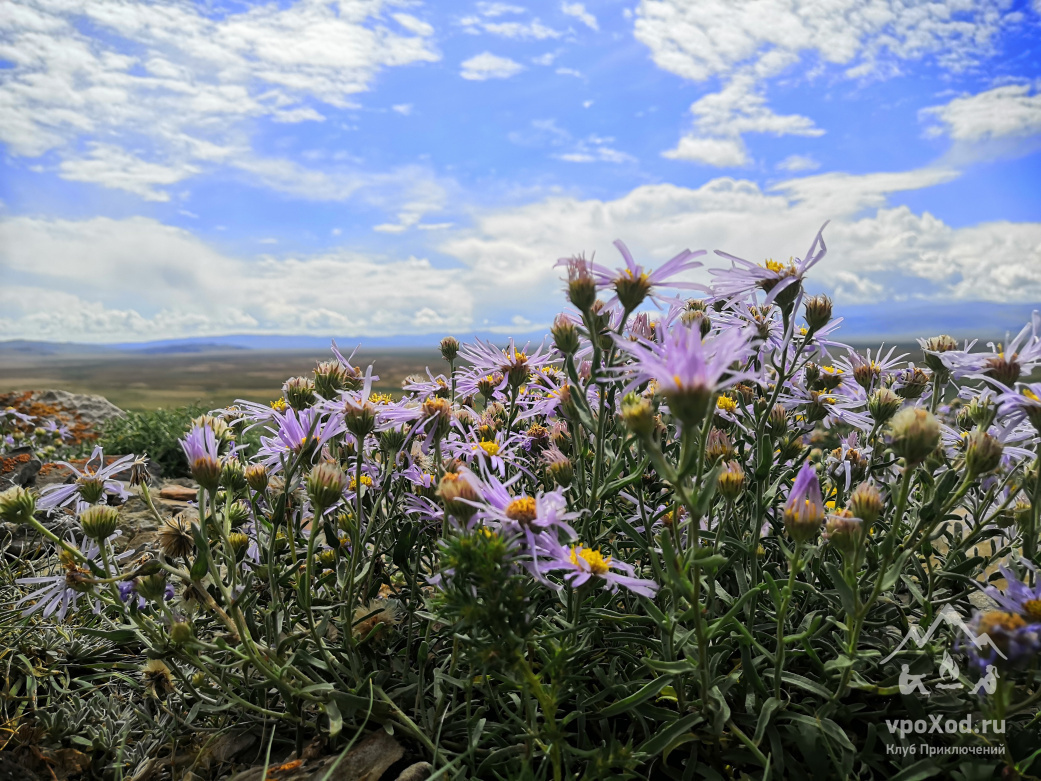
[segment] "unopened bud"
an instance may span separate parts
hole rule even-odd
[[[832,315],[832,301],[827,295],[818,295],[805,299],[805,318],[811,332],[815,332],[826,326],[831,321]]]
[[[306,491],[317,516],[337,503],[341,499],[348,482],[347,477],[339,466],[326,462],[322,462],[313,468],[306,478]]]
[[[23,525],[31,522],[35,513],[36,503],[35,495],[21,486],[16,485],[0,493],[0,519],[16,525]]]
[[[863,520],[853,516],[852,511],[840,509],[828,516],[825,525],[824,539],[847,556],[853,555],[863,545],[866,535],[866,531]]]
[[[84,533],[89,538],[99,543],[111,536],[117,530],[119,515],[117,508],[106,505],[93,505],[84,510],[79,516],[79,520]]]
[[[981,475],[991,471],[999,466],[1003,451],[1003,443],[995,437],[983,430],[977,429],[967,434],[965,461],[968,472],[973,476]]]
[[[890,420],[899,410],[902,404],[901,398],[889,388],[883,387],[872,392],[868,399],[868,411],[875,423],[881,425]]]
[[[314,402],[316,398],[314,381],[309,378],[299,377],[293,377],[286,381],[283,387],[284,397],[289,406],[298,411],[310,407]]]
[[[849,499],[849,509],[853,516],[861,519],[869,527],[874,525],[884,509],[884,501],[877,487],[872,483],[865,482],[858,485],[854,490]]]
[[[743,468],[736,461],[731,461],[726,464],[726,468],[718,475],[718,490],[725,500],[732,502],[739,496],[745,483],[745,474]]]
[[[460,345],[457,339],[451,336],[447,336],[441,340],[440,345],[441,354],[446,362],[453,363],[458,355]]]
[[[641,438],[649,437],[653,432],[655,427],[654,418],[654,410],[649,400],[635,393],[630,392],[621,401],[621,413],[623,421],[628,429]]]
[[[898,412],[890,421],[888,431],[890,445],[897,455],[904,458],[908,466],[913,466],[922,462],[935,450],[940,440],[940,428],[939,423],[933,414],[923,408],[906,407]]]
[[[438,492],[441,497],[447,512],[451,515],[464,522],[470,519],[476,513],[477,507],[470,502],[476,502],[479,498],[476,491],[465,474],[460,472],[446,472],[439,483]]]
[[[267,489],[269,480],[268,471],[266,465],[259,463],[254,463],[245,468],[244,475],[246,481],[250,488],[258,493],[262,493]]]
[[[558,314],[551,328],[551,333],[557,350],[565,356],[572,355],[579,349],[580,343],[578,330],[574,322],[564,314]]]
[[[556,485],[566,488],[570,485],[574,477],[574,469],[570,460],[556,446],[550,446],[542,455],[546,473]]]

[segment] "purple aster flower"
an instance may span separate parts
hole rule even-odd
[[[75,475],[75,482],[50,486],[44,489],[37,503],[38,509],[50,511],[83,500],[90,504],[96,503],[106,496],[117,496],[121,501],[125,501],[129,495],[123,485],[112,477],[129,467],[136,457],[132,455],[126,455],[106,466],[104,462],[103,448],[99,445],[95,449],[81,471],[70,463],[65,461],[57,462],[71,470]]]
[[[805,462],[797,475],[783,512],[785,526],[794,541],[801,542],[810,542],[820,533],[825,517],[825,510],[818,476],[814,467],[810,462]]]
[[[705,286],[688,282],[669,281],[671,277],[683,272],[701,267],[702,263],[693,260],[707,253],[703,250],[695,252],[684,250],[655,270],[647,272],[642,265],[636,263],[626,245],[620,239],[613,242],[625,261],[625,268],[613,270],[594,263],[588,265],[597,284],[602,287],[612,287],[617,295],[609,304],[617,300],[627,312],[633,311],[647,298],[657,302],[658,299],[652,288],[664,285],[677,289],[694,289],[709,293]]]
[[[549,353],[543,354],[543,344],[534,353],[529,355],[530,342],[519,350],[511,337],[507,349],[501,349],[490,343],[477,339],[474,344],[466,344],[459,350],[459,356],[472,365],[472,371],[482,376],[500,373],[502,377],[495,390],[501,390],[509,386],[518,387],[527,381],[530,372],[550,362],[552,358]]]
[[[539,565],[539,556],[551,553],[559,543],[556,534],[563,533],[570,539],[577,535],[567,522],[579,516],[577,512],[568,512],[562,488],[546,493],[537,493],[534,497],[526,495],[514,497],[508,488],[519,479],[520,474],[504,483],[485,471],[483,482],[477,487],[484,505],[477,505],[481,511],[481,518],[498,528],[508,538],[522,538],[527,544],[526,552],[532,557],[532,575],[544,581]]]
[[[637,578],[632,566],[608,556],[604,556],[598,551],[579,545],[564,547],[558,544],[553,551],[553,558],[546,571],[563,570],[565,578],[573,588],[578,588],[595,578],[603,582],[603,587],[613,592],[620,586],[638,595],[653,598],[659,587],[653,580]],[[612,571],[612,569],[620,570],[622,574]]]
[[[67,563],[62,566],[64,571],[53,575],[28,577],[16,579],[15,584],[40,587],[18,600],[14,606],[30,603],[22,615],[27,616],[41,610],[44,619],[56,614],[58,620],[64,620],[70,611],[75,608],[80,597],[86,595],[95,615],[101,611],[101,605],[91,594],[94,577],[90,569],[74,563]],[[104,566],[100,556],[100,549],[97,543],[84,538],[83,544],[76,546],[75,537],[70,537],[69,542],[80,550],[89,562],[104,572]],[[134,554],[133,550],[111,556],[116,562]]]
[[[1008,418],[1010,423],[1018,423],[1024,420],[1028,420],[1038,432],[1041,432],[1041,383],[1017,383],[1015,391],[1007,389],[995,397],[998,408],[999,414]]]
[[[987,610],[977,612],[967,627],[973,638],[959,637],[957,648],[966,653],[972,665],[982,672],[990,666],[1018,668],[1030,663],[1041,650],[1041,622],[1027,618],[1016,612],[1001,610]]]
[[[703,419],[715,394],[745,378],[752,378],[750,373],[733,368],[735,363],[743,363],[751,352],[747,332],[733,328],[702,340],[699,330],[679,325],[664,333],[662,343],[642,342],[631,343],[623,339],[617,341],[619,347],[633,356],[634,362],[623,369],[632,373],[626,391],[653,380],[669,405],[670,413],[685,426],[695,425]]]
[[[952,373],[955,378],[975,378],[994,382],[1003,390],[1011,386],[1024,374],[1029,374],[1041,365],[1041,312],[1035,311],[1030,322],[1003,347],[999,344],[988,343],[989,352],[969,353],[967,349],[959,351],[950,351],[939,354],[940,360]]]
[[[716,254],[731,261],[733,266],[729,269],[711,269],[710,273],[717,277],[711,288],[714,297],[730,299],[744,297],[759,288],[767,294],[766,303],[770,303],[791,287],[788,297],[794,301],[794,291],[797,291],[807,271],[825,257],[827,251],[822,232],[829,222],[824,222],[804,258],[792,260],[786,264],[768,260],[762,266],[718,250]]]
[[[203,487],[209,490],[215,490],[218,484],[221,470],[219,451],[219,446],[214,430],[209,426],[196,424],[180,442],[182,448],[188,461],[193,478]]]
[[[310,408],[298,411],[288,408],[282,413],[275,412],[266,429],[274,435],[269,437],[261,437],[261,445],[258,454],[272,473],[278,472],[283,466],[286,460],[294,458],[303,453],[305,457],[319,453],[324,443],[344,430],[344,422],[325,417],[318,408]]]

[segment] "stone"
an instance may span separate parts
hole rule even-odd
[[[0,491],[4,490],[15,485],[26,487],[35,484],[37,475],[42,467],[42,462],[35,457],[31,448],[26,446],[13,449],[0,457]]]
[[[159,497],[162,499],[187,502],[196,500],[198,495],[197,493],[198,489],[181,485],[173,484],[168,484],[159,490]]]
[[[114,418],[126,416],[125,412],[100,395],[76,394],[67,391],[50,389],[36,392],[32,396],[33,401],[56,407],[78,417],[84,422],[94,426],[98,426]]]

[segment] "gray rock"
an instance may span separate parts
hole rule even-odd
[[[83,421],[94,426],[100,425],[114,418],[126,416],[125,412],[100,395],[76,394],[61,390],[50,389],[33,393],[33,400],[42,403],[52,405],[72,414],[79,416]]]
[[[0,491],[15,485],[26,487],[34,484],[37,476],[42,466],[42,462],[36,458],[31,447],[18,447],[4,454],[2,463],[0,463]]]

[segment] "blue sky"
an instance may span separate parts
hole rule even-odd
[[[618,237],[651,266],[685,249],[719,249],[757,261],[803,254],[824,220],[829,253],[810,283],[850,314],[850,336],[892,333],[894,327],[963,333],[1014,328],[1041,296],[1041,1],[975,0],[929,4],[896,0],[604,0],[600,2],[200,2],[112,0],[7,0],[0,24],[0,338],[117,342],[238,333],[369,337],[485,333],[536,335],[563,304],[556,259],[579,252],[618,262],[611,242]]]

